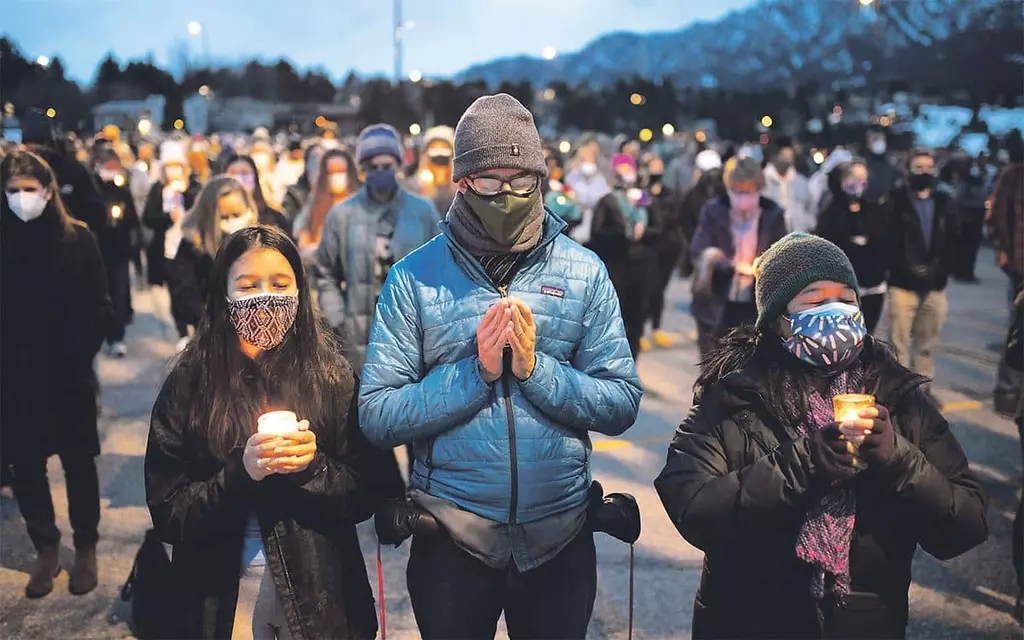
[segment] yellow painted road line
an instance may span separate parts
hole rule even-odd
[[[630,439],[604,439],[593,442],[593,452],[604,452],[623,449],[638,445],[657,444],[662,444],[667,447],[673,437],[670,433],[660,437],[649,437]],[[983,403],[971,400],[947,402],[941,407],[941,411],[945,414],[971,411],[983,408]]]

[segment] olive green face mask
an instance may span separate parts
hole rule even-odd
[[[504,193],[491,197],[482,197],[467,189],[463,195],[466,201],[477,216],[490,237],[499,245],[506,248],[512,248],[521,236],[529,221],[530,215],[541,196],[541,190],[538,188],[528,196],[517,196],[510,193]]]

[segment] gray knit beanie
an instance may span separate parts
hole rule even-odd
[[[852,264],[847,256],[839,247],[825,239],[807,233],[793,232],[781,239],[764,252],[755,264],[756,281],[755,286],[755,296],[758,315],[756,328],[763,330],[785,313],[787,304],[806,287],[815,282],[824,280],[842,283],[857,291],[858,283]]]
[[[402,165],[403,159],[401,139],[397,131],[388,124],[375,124],[368,126],[361,131],[357,140],[356,162],[361,165],[373,157],[379,155],[391,155]]]
[[[455,132],[453,181],[457,182],[468,175],[488,170],[504,168],[527,170],[547,178],[547,169],[539,136],[532,114],[513,96],[506,94],[479,97],[465,112],[458,123]]]

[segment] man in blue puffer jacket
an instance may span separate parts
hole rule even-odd
[[[414,459],[409,497],[441,524],[441,533],[414,535],[408,570],[408,587],[420,632],[424,638],[492,637],[503,610],[511,637],[584,638],[596,595],[596,562],[592,532],[586,527],[591,449],[589,430],[617,436],[635,423],[642,391],[626,339],[616,295],[603,264],[594,254],[560,233],[566,224],[542,206],[540,183],[548,174],[533,116],[512,96],[501,94],[479,98],[465,113],[456,128],[454,174],[459,190],[437,237],[392,267],[380,297],[362,374],[359,423],[369,439],[381,447],[412,444]]]

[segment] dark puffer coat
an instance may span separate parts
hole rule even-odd
[[[778,347],[762,346],[746,365],[726,364],[712,377],[693,412],[677,430],[669,449],[667,464],[654,484],[672,521],[687,541],[705,551],[705,563],[693,615],[693,638],[902,638],[905,634],[912,558],[918,546],[939,559],[953,558],[987,539],[986,498],[946,420],[922,387],[927,380],[905,369],[880,347],[870,343],[862,356],[868,390],[890,411],[896,436],[895,452],[886,468],[869,468],[852,479],[857,499],[856,523],[850,550],[851,591],[846,608],[836,609],[816,603],[809,591],[813,568],[795,556],[795,540],[807,509],[822,497],[806,437],[800,437],[769,388],[769,362],[793,357]],[[743,350],[738,340],[731,349]]]
[[[317,434],[317,455],[305,471],[287,475],[272,475],[260,482],[253,481],[243,467],[241,446],[219,461],[187,424],[188,406],[177,406],[171,399],[180,396],[188,377],[178,369],[169,376],[154,405],[145,462],[147,500],[157,535],[173,547],[172,568],[180,588],[175,603],[180,625],[168,637],[197,638],[230,638],[237,602],[244,529],[249,514],[258,514],[267,562],[292,635],[298,639],[370,639],[376,636],[377,626],[373,599],[355,525],[371,516],[376,499],[402,485],[393,455],[371,446],[359,430],[355,398],[357,382],[346,362],[343,383],[333,395],[326,417],[309,427]],[[191,390],[197,401],[203,401],[201,393]]]

